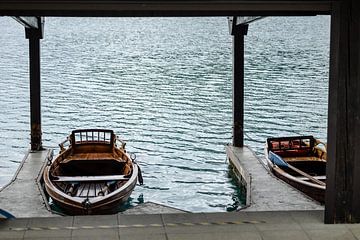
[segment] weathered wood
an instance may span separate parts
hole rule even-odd
[[[38,17],[33,17],[29,16],[25,17],[26,16],[19,16],[15,17],[12,17],[26,28],[33,28],[37,29],[41,28],[41,20],[39,21],[40,18]]]
[[[240,25],[232,28],[233,42],[233,146],[240,147],[244,146],[244,37],[247,33],[248,25]]]
[[[356,0],[350,0],[334,4],[331,20],[330,66],[329,98],[328,119],[328,154],[327,177],[327,186],[325,208],[325,223],[360,223],[360,217],[360,119],[360,77],[359,73],[360,53],[360,3]]]
[[[250,23],[261,19],[265,17],[258,16],[254,17],[244,16],[239,17],[235,16],[231,17],[228,17],[228,19],[229,33],[232,35],[239,33],[245,35],[247,34],[248,26]]]
[[[264,16],[287,15],[303,15],[328,14],[331,10],[331,0],[309,0],[305,1],[297,0],[286,0],[282,1],[274,0],[261,0],[257,1],[249,0],[236,1],[232,0],[189,0],[185,1],[173,0],[136,0],[132,1],[124,0],[79,0],[75,1],[69,0],[59,0],[55,1],[51,0],[26,0],[2,0],[0,3],[0,15],[15,16],[112,16],[237,16]]]
[[[40,40],[42,37],[42,29],[25,28],[26,38],[30,39],[29,40],[29,45],[30,79],[30,104],[31,126],[31,150],[42,150],[42,141],[41,118],[41,90],[40,67]]]

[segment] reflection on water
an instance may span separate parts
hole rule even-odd
[[[143,171],[145,185],[136,187],[129,204],[133,206],[145,201],[152,201],[191,211],[223,211],[236,209],[243,202],[240,190],[228,175],[224,145],[231,142],[232,122],[231,52],[232,40],[228,32],[226,18],[47,18],[45,26],[45,37],[42,41],[42,107],[43,141],[45,146],[55,146],[75,128],[111,128],[127,141],[129,151],[136,153]],[[267,18],[252,24],[246,37],[245,76],[245,143],[253,147],[261,155],[265,137],[282,135],[309,134],[325,139],[326,131],[329,28],[329,16],[297,18]],[[1,18],[2,32],[0,50],[1,54],[0,65],[2,75],[0,79],[0,127],[0,183],[4,184],[11,178],[23,156],[29,142],[29,112],[28,47],[22,27],[11,18]]]

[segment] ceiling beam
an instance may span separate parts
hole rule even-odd
[[[228,17],[228,21],[229,33],[232,35],[234,35],[236,31],[237,31],[240,29],[245,29],[245,28],[241,27],[244,25],[247,25],[255,21],[265,18],[265,16],[241,16],[239,17]],[[247,32],[247,28],[246,26],[246,33],[245,31],[244,33],[246,36]]]
[[[37,29],[41,27],[41,21],[40,17],[26,16],[20,16],[16,17],[12,17],[26,28],[35,28]]]
[[[246,24],[250,24],[252,22],[259,20],[263,18],[265,18],[265,16],[242,16],[238,17],[235,17],[235,20],[234,24],[237,25]]]
[[[303,0],[305,1],[297,0],[224,0],[186,0],[181,1],[177,0],[99,0],[2,0],[0,3],[0,15],[15,16],[112,16],[296,16],[320,14],[329,14],[331,10],[332,1],[328,0]]]

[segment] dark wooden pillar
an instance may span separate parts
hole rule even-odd
[[[41,116],[41,105],[40,68],[40,39],[42,39],[42,28],[25,28],[26,37],[29,41],[30,72],[30,103],[31,125],[31,150],[42,150],[42,139]]]
[[[235,25],[234,23],[231,33],[233,36],[233,146],[240,147],[244,146],[244,37],[247,33],[248,25],[246,24]]]
[[[331,23],[330,64],[329,93],[328,124],[328,141],[327,184],[325,203],[325,223],[360,223],[360,104],[360,5],[358,0],[347,0],[333,3]]]

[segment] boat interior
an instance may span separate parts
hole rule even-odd
[[[69,195],[73,196],[86,198],[106,195],[124,185],[130,177],[132,171],[131,166],[131,161],[123,151],[115,147],[114,142],[114,136],[112,132],[102,134],[103,138],[99,138],[101,133],[92,131],[78,133],[78,139],[74,131],[70,137],[71,141],[71,146],[60,154],[52,165],[50,172],[50,176],[55,185],[62,191]]]
[[[268,139],[268,151],[272,151],[279,156],[286,162],[292,166],[320,180],[326,180],[326,152],[325,148],[316,147],[316,140],[311,136],[305,136],[303,137],[294,137],[276,138]],[[287,167],[278,166],[283,170],[289,174],[296,177],[306,181],[310,181],[310,179],[300,174],[292,169]]]

